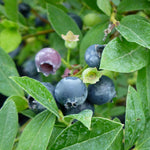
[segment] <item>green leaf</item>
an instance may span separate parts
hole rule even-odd
[[[82,36],[82,34],[79,28],[75,22],[74,23],[73,19],[70,19],[72,18],[68,16],[65,12],[58,8],[50,4],[47,4],[48,17],[50,22],[52,25],[54,29],[60,37],[63,34],[65,34],[65,36],[68,31],[72,31],[75,35],[79,35],[79,39],[81,40]]]
[[[143,10],[147,8],[150,8],[150,2],[149,2],[146,0],[122,0],[120,4],[120,6],[119,4],[117,11],[118,9],[118,12],[122,13],[123,12],[132,11],[139,10]]]
[[[108,27],[108,23],[104,23],[106,24],[100,24],[94,27],[88,31],[82,40],[80,46],[80,62],[81,64],[85,64],[84,56],[85,54],[86,49],[90,46],[94,44],[100,44],[100,45],[104,44],[103,37],[104,39],[104,30]]]
[[[126,114],[125,119],[126,117],[125,124],[125,150],[127,150],[131,148],[135,143],[144,129],[145,123],[145,118],[144,113],[142,107],[141,101],[139,96],[135,89],[130,86],[129,86],[128,90],[127,99],[126,110]]]
[[[121,115],[125,113],[125,107],[123,106],[115,106],[117,107],[113,107],[113,108],[109,110],[110,116],[117,116]]]
[[[12,150],[13,144],[17,133],[18,127],[18,117],[16,107],[14,102],[13,101],[9,101],[9,102],[4,104],[0,111],[0,150]]]
[[[149,135],[150,131],[150,121],[148,122],[147,123],[145,129],[143,133],[138,140],[135,147],[136,150],[149,150],[150,146],[150,133]]]
[[[89,7],[97,11],[99,11],[99,9],[97,5],[97,0],[91,0],[93,1],[89,0],[83,0],[84,4],[85,2],[87,6],[88,4],[88,8]]]
[[[23,115],[28,117],[29,118],[33,118],[37,115],[30,109],[27,109],[22,111],[19,113],[23,114]]]
[[[92,119],[91,130],[88,130],[84,125],[79,122],[77,122],[71,126],[67,128],[57,137],[53,146],[52,145],[52,149],[59,150],[57,149],[69,150],[73,150],[78,149],[82,150],[89,149],[89,148],[94,150],[95,149],[105,150],[110,149],[113,143],[113,149],[111,150],[117,150],[121,149],[118,147],[114,147],[114,143],[113,142],[115,141],[122,130],[122,124],[106,119],[102,118],[94,118]],[[116,146],[121,145],[122,141],[119,143],[116,144],[118,145]]]
[[[147,23],[149,22],[143,20],[141,17],[137,17],[136,15],[128,15],[130,16],[125,17],[121,20],[120,25],[116,28],[126,40],[130,42],[134,42],[142,46],[150,49],[150,23]],[[144,33],[143,31],[144,28]]]
[[[111,14],[111,5],[109,0],[97,0],[97,4],[98,6],[106,15],[110,16]]]
[[[55,140],[57,137],[58,135],[59,137],[59,135],[65,128],[66,127],[54,126],[51,137],[50,138],[49,143],[47,148],[48,150],[51,149],[52,145],[53,145]]]
[[[7,16],[5,10],[4,6],[0,5],[0,14],[5,15],[3,16]]]
[[[34,118],[31,121],[25,128],[22,134],[18,145],[17,150],[46,150],[47,145],[51,135],[55,121],[55,116],[47,110],[39,114]]]
[[[11,76],[19,76],[19,75],[16,68],[14,63],[10,56],[0,48],[0,93],[5,94],[3,95],[10,96],[15,95],[22,96],[24,95],[22,89],[10,79],[8,78]]]
[[[150,92],[150,64],[147,65],[147,66],[138,71],[137,84],[137,90],[141,99],[143,108],[145,115],[146,119],[148,120],[150,117],[150,94],[149,90]]]
[[[19,45],[21,41],[21,36],[17,29],[11,29],[7,28],[3,30],[0,32],[1,37],[0,35],[0,47],[1,47],[8,53],[16,49]]]
[[[90,130],[91,123],[91,119],[93,114],[92,110],[90,110],[86,109],[88,110],[83,110],[83,111],[77,114],[73,114],[65,116],[64,119],[66,120],[70,119],[68,120],[72,119],[76,119],[82,123],[83,123],[85,127],[86,127]]]
[[[55,100],[51,94],[45,86],[43,85],[38,81],[28,77],[12,77],[13,80],[21,87],[30,95],[41,104],[46,108],[53,113],[58,117],[59,117],[58,113],[58,109],[56,104],[55,101]]]
[[[140,46],[135,43],[130,43],[125,40],[126,39],[120,40],[119,38],[115,38],[107,44],[103,52],[101,62],[100,68],[103,69],[109,70],[113,71],[126,73],[131,72],[138,70],[147,65],[148,61],[149,52],[143,47]]]
[[[60,3],[62,1],[60,0],[45,0],[46,2],[51,4]]]
[[[112,1],[117,7],[120,3],[120,0],[112,0]]]
[[[7,98],[6,102],[10,101],[14,101],[16,105],[17,111],[20,112],[28,108],[28,102],[26,98],[25,97],[17,96],[9,96],[11,97]]]
[[[17,0],[4,0],[5,5],[3,6],[5,6],[5,10],[8,18],[13,21],[17,22],[18,18],[18,9]]]

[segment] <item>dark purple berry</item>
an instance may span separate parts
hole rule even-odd
[[[89,85],[88,90],[88,95],[87,99],[90,103],[99,105],[104,104],[112,100],[116,95],[115,87],[113,82],[110,78],[106,76],[102,76],[99,81],[94,84]]]
[[[92,46],[88,47],[85,53],[85,60],[89,67],[97,67],[95,68],[99,69],[100,65],[101,56],[104,48],[105,46],[104,45],[94,44],[95,45],[90,45]]]
[[[66,108],[68,109],[74,107],[74,108],[84,103],[87,97],[87,90],[86,86],[79,78],[75,77],[68,77],[61,79],[56,86],[55,91],[55,97],[58,102]]]
[[[51,48],[44,48],[38,52],[35,57],[35,62],[37,69],[38,72],[42,72],[45,76],[48,76],[50,74],[55,74],[56,70],[60,67],[61,63],[61,57],[57,51]]]
[[[29,5],[25,3],[20,3],[19,5],[19,9],[18,7],[20,13],[26,18],[30,17],[29,16],[30,11],[31,9]]]
[[[31,58],[27,60],[23,63],[22,67],[23,75],[28,76],[32,78],[34,78],[34,76],[36,76],[40,73],[38,73],[36,68],[34,59]]]

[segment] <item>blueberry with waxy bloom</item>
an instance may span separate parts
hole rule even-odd
[[[50,74],[55,74],[56,70],[60,67],[61,63],[61,57],[59,53],[55,50],[51,48],[45,48],[41,49],[36,55],[35,58],[35,62],[37,69],[38,72],[42,72],[45,76],[48,76]]]

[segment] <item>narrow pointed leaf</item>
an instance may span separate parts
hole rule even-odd
[[[111,15],[111,5],[109,0],[97,0],[97,4],[100,9],[106,14],[109,16]]]
[[[0,150],[12,150],[13,144],[17,133],[18,127],[18,117],[16,107],[14,102],[13,101],[9,101],[9,102],[4,104],[0,111]]]
[[[50,138],[55,121],[55,116],[47,110],[39,114],[34,118],[31,121],[25,128],[22,134],[18,145],[17,150],[46,150],[47,145]]]
[[[5,5],[4,5],[7,16],[10,20],[17,22],[18,18],[18,9],[17,0],[12,0],[14,1],[10,0],[4,0]]]
[[[91,110],[83,110],[83,111],[77,114],[73,114],[65,116],[65,117],[63,118],[68,120],[69,118],[72,119],[76,119],[85,125],[85,128],[86,126],[89,130],[90,129],[91,123],[91,121],[93,113]]]
[[[19,76],[19,75],[16,68],[14,63],[10,56],[2,49],[0,47],[0,93],[1,93],[7,96],[17,95],[19,96],[23,96],[24,94],[21,88],[8,77],[13,76]]]
[[[47,4],[48,17],[50,22],[52,25],[54,29],[57,33],[57,34],[61,36],[63,33],[65,36],[68,31],[72,31],[75,35],[79,35],[79,39],[83,38],[82,37],[82,34],[79,28],[75,22],[62,10],[53,5],[49,4]]]
[[[101,62],[101,66],[100,64],[101,69],[104,69],[113,71],[126,73],[135,71],[140,69],[144,67],[148,64],[148,59],[149,53],[145,48],[140,46],[135,43],[130,43],[125,40],[126,39],[120,40],[119,38],[115,38],[107,44],[103,52]]]
[[[107,120],[109,119],[99,118],[94,118],[92,119],[91,130],[88,130],[84,125],[79,122],[77,122],[71,126],[67,128],[57,137],[55,142],[51,149],[54,150],[62,149],[65,150],[73,150],[78,149],[82,150],[89,149],[101,149],[106,150],[110,148],[115,141],[122,130],[122,125],[113,121]],[[113,146],[113,150],[120,148],[120,146],[119,147]],[[118,143],[118,145],[122,145],[121,143]]]
[[[144,129],[145,122],[145,118],[144,113],[142,107],[141,101],[139,96],[135,89],[130,86],[129,85],[127,99],[126,109],[126,113],[125,128],[125,150],[127,150],[131,148],[135,143]]]
[[[58,113],[58,109],[56,104],[55,101],[55,100],[52,95],[44,85],[43,85],[38,81],[28,77],[12,77],[13,80],[21,87],[30,95],[41,104],[46,108],[57,116],[59,117]]]
[[[130,15],[128,16],[123,18],[121,21],[120,25],[116,28],[126,40],[130,42],[134,42],[142,46],[150,49],[150,23],[147,23],[149,22],[143,20],[142,18],[138,17],[137,17],[134,15]],[[144,28],[144,33],[143,31]]]

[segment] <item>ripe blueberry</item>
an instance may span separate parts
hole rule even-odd
[[[31,9],[29,5],[25,3],[20,3],[19,6],[19,12],[26,18],[30,17],[29,16],[29,13]]]
[[[83,22],[81,18],[79,18],[81,17],[73,13],[68,13],[69,16],[73,19],[80,29],[81,30],[82,30]]]
[[[89,67],[96,67],[98,70],[100,66],[100,63],[102,52],[105,46],[104,45],[94,44],[95,45],[90,45],[92,46],[88,47],[85,53],[85,60]]]
[[[115,87],[113,82],[110,78],[106,76],[102,76],[99,81],[94,84],[89,85],[88,90],[88,95],[87,99],[90,103],[100,105],[108,102],[112,100],[112,98],[114,98],[116,94]]]
[[[35,57],[35,62],[37,69],[38,72],[42,72],[45,76],[48,76],[50,74],[55,74],[56,70],[60,67],[61,63],[61,57],[57,51],[51,48],[44,48],[38,52]]]
[[[35,64],[34,59],[31,58],[27,60],[23,63],[22,67],[23,75],[28,76],[32,78],[36,77],[38,74]]]
[[[77,114],[84,110],[88,109],[92,110],[92,111],[94,115],[94,105],[86,101],[82,104],[77,106],[76,108],[64,109],[63,112],[65,115],[73,114]]]
[[[32,97],[29,95],[28,98],[29,104],[29,108],[32,110],[36,113],[38,113],[44,111],[46,108],[37,101]],[[54,86],[51,84],[47,82],[41,82],[49,91],[53,96],[54,94]]]
[[[62,79],[61,79],[56,86],[55,91],[55,97],[57,101],[67,109],[74,107],[78,107],[76,106],[83,104],[87,97],[87,89],[84,83],[79,78],[75,77],[66,77]]]

